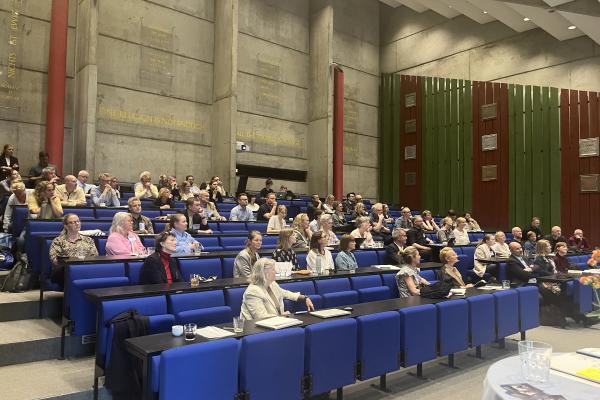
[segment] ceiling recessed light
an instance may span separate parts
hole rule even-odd
[[[567,28],[570,30],[572,30],[576,29],[576,26],[575,25],[571,25]]]
[[[484,10],[483,13],[484,14],[488,14],[488,12]]]
[[[526,17],[522,19],[526,22],[530,21],[530,18]]]

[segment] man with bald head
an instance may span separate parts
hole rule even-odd
[[[572,235],[569,239],[568,244],[570,248],[576,251],[588,250],[590,247],[585,237],[584,237],[582,229],[575,229],[574,232],[573,237]]]
[[[513,237],[513,239],[509,242],[517,242],[521,244],[523,243],[523,238],[522,231],[520,227],[513,227],[511,232]]]
[[[68,175],[64,177],[64,184],[56,186],[56,193],[61,200],[61,205],[64,206],[71,207],[86,206],[86,201],[84,191],[78,186],[78,182],[76,177],[72,175]]]
[[[509,249],[511,254],[506,263],[506,271],[507,277],[513,285],[521,286],[527,284],[530,279],[535,277],[532,272],[531,268],[523,257],[523,250],[521,244],[517,242],[511,242],[509,245]]]
[[[551,234],[544,237],[544,239],[549,241],[552,247],[552,251],[555,251],[556,245],[559,242],[567,242],[567,240],[563,235],[562,237],[561,227],[559,226],[553,226],[551,230]]]
[[[77,179],[77,185],[82,189],[85,194],[89,196],[90,192],[95,186],[87,183],[88,180],[90,175],[88,171],[84,170],[80,170],[78,174]]]

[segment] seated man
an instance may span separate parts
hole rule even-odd
[[[135,197],[128,198],[128,211],[132,218],[133,225],[133,229],[134,233],[139,234],[154,234],[153,226],[151,221],[148,217],[141,215],[142,209],[142,204],[139,198]]]
[[[523,286],[527,284],[530,279],[536,277],[532,272],[532,268],[527,263],[523,256],[523,250],[521,244],[517,242],[512,242],[509,244],[510,256],[506,263],[506,271],[507,277],[511,282],[511,284],[518,286]]]
[[[516,242],[520,244],[524,243],[523,242],[523,236],[522,231],[520,227],[513,227],[511,233],[512,231],[513,239],[509,242]]]
[[[90,195],[91,190],[95,187],[95,185],[89,184],[87,182],[89,178],[89,172],[85,170],[81,170],[78,174],[77,179],[77,185],[82,189],[86,196],[87,197],[91,196]]]
[[[377,203],[372,206],[371,213],[370,222],[372,226],[372,230],[371,232],[375,240],[379,241],[388,242],[391,238],[390,230],[385,222],[385,217],[383,211],[383,203]]]
[[[398,265],[402,264],[402,252],[406,246],[407,235],[405,230],[401,228],[395,228],[392,232],[392,236],[393,242],[386,246],[385,249],[386,258],[387,262],[391,264]]]
[[[266,199],[268,194],[270,193],[274,193],[273,188],[272,190],[273,184],[273,182],[271,178],[267,178],[267,179],[265,182],[265,186],[260,192],[260,197],[264,199]]]
[[[431,253],[431,248],[427,246],[433,242],[426,237],[422,228],[423,220],[421,216],[417,215],[413,221],[413,227],[407,231],[407,246],[412,246],[416,248],[422,256],[423,258]]]
[[[206,190],[201,190],[199,195],[200,205],[209,220],[220,221],[226,221],[226,218],[220,215],[214,203],[210,201],[210,193]]]
[[[260,206],[256,216],[258,221],[268,222],[272,216],[276,215],[277,211],[277,206],[276,197],[275,193],[269,193],[266,197],[266,202]]]
[[[74,207],[85,206],[86,202],[85,195],[83,191],[77,184],[77,179],[72,175],[67,175],[64,179],[64,184],[56,186],[56,194],[60,197],[61,201],[61,205],[64,207]]]
[[[48,153],[44,151],[40,151],[38,155],[39,157],[39,163],[35,166],[30,169],[29,174],[29,183],[31,187],[35,187],[37,183],[42,180],[42,175],[43,169],[49,167],[56,170],[56,166],[49,163],[49,158]]]
[[[194,196],[198,196],[200,191],[199,187],[194,183],[195,179],[196,178],[192,175],[187,175],[185,179],[190,185],[190,191]]]
[[[106,173],[101,173],[98,178],[99,184],[91,192],[92,202],[95,207],[120,207],[120,202],[115,190],[111,187],[111,176]]]
[[[343,207],[343,211],[346,213],[353,213],[356,205],[356,194],[353,192],[348,192],[346,196],[346,201],[345,199],[342,203]]]
[[[413,220],[412,218],[411,211],[408,207],[404,207],[401,211],[402,215],[396,220],[395,225],[396,228],[401,228],[407,230],[411,229],[413,226]]]
[[[590,247],[587,241],[583,235],[583,231],[580,229],[575,229],[573,236],[570,237],[568,243],[569,247],[574,250],[579,251],[590,249]]]
[[[186,209],[180,212],[186,217],[187,228],[187,232],[191,234],[212,234],[212,230],[208,227],[208,219],[207,215],[205,211],[201,206],[201,202],[194,197],[190,197],[186,202]]]
[[[553,226],[551,230],[551,234],[544,237],[544,239],[549,241],[552,247],[552,251],[554,251],[558,242],[567,242],[567,240],[563,235],[562,237],[561,227],[557,226]]]
[[[248,197],[246,193],[240,193],[238,197],[238,205],[233,208],[230,213],[230,221],[242,221],[247,222],[249,221],[254,222],[256,219],[253,212],[249,210],[247,206],[248,204]]]

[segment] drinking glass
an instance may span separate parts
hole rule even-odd
[[[184,327],[184,336],[186,341],[191,341],[195,340],[196,330],[197,326],[194,322],[189,324],[185,324]]]
[[[196,274],[191,274],[190,277],[190,286],[193,287],[198,287],[199,285],[199,276]]]
[[[502,280],[502,288],[505,289],[510,289],[510,280]]]
[[[528,340],[518,342],[518,349],[521,362],[521,371],[524,379],[528,381],[539,382],[546,382],[549,378],[550,363],[552,354],[552,346],[547,343]]]
[[[233,317],[233,325],[234,331],[235,333],[239,333],[243,332],[244,328],[244,324],[245,320],[241,317],[237,316],[239,317]]]

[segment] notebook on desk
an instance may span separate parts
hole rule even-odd
[[[300,325],[302,324],[302,321],[297,319],[278,316],[277,317],[273,317],[256,322],[255,325],[266,328],[276,330],[293,326]]]
[[[600,359],[577,353],[568,353],[566,354],[552,356],[551,363],[551,368],[558,371],[581,378],[589,380],[596,383],[600,383]]]
[[[326,310],[322,310],[310,312],[311,315],[324,319],[337,317],[342,316],[349,315],[352,313],[349,311],[338,309],[328,309]]]

